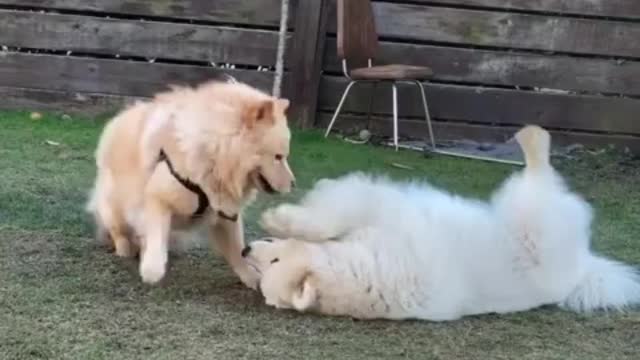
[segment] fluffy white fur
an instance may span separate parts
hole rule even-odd
[[[358,173],[333,180],[321,180],[298,205],[286,204],[263,213],[262,222],[267,231],[278,237],[254,241],[242,254],[261,274],[261,288],[267,303],[278,307],[363,318],[450,320],[473,314],[523,311],[547,304],[556,304],[571,310],[585,312],[597,309],[620,310],[640,301],[640,278],[635,270],[628,266],[595,254],[590,249],[591,208],[580,196],[570,191],[559,174],[549,164],[550,135],[543,129],[531,126],[523,129],[515,136],[525,152],[527,167],[513,175],[496,191],[488,202],[458,197],[423,183],[399,183]]]

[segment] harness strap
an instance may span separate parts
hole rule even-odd
[[[159,162],[165,161],[171,174],[187,189],[198,196],[198,207],[196,211],[192,214],[192,218],[200,217],[205,213],[207,209],[210,205],[209,199],[200,186],[195,183],[189,179],[183,177],[176,172],[170,160],[164,151],[165,150],[160,150],[159,158]]]

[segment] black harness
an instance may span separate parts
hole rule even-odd
[[[195,212],[190,217],[194,219],[202,217],[210,207],[210,202],[207,196],[200,186],[189,179],[182,176],[176,172],[170,160],[164,151],[165,150],[160,150],[158,162],[165,162],[172,176],[186,188],[198,197],[198,206]],[[237,221],[238,217],[237,213],[231,216],[221,211],[216,212],[220,217],[233,222]]]

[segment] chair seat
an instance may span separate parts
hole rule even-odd
[[[429,67],[395,64],[391,65],[386,65],[369,67],[357,68],[350,71],[350,77],[355,80],[421,80],[429,78],[433,73]]]

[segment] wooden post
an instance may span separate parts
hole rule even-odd
[[[328,15],[328,4],[333,3],[326,0],[298,0],[295,13],[294,30],[290,54],[291,74],[288,82],[287,93],[292,105],[289,117],[298,128],[308,128],[314,125],[318,98],[319,87],[321,76]]]

